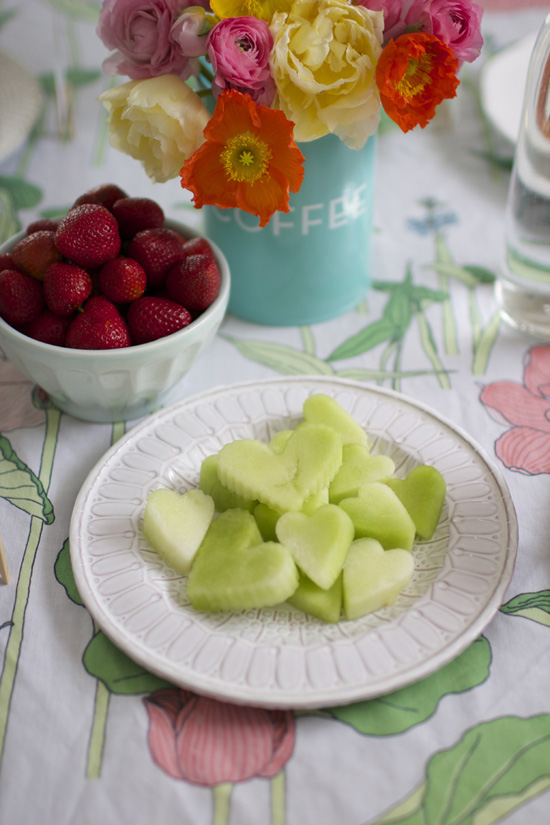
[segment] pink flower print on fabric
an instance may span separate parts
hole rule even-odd
[[[241,782],[254,777],[272,778],[280,772],[292,754],[295,741],[295,721],[291,711],[274,711],[238,706],[199,696],[182,689],[168,688],[159,690],[144,699],[149,717],[149,747],[154,760],[169,776],[203,786],[213,786],[223,783]]]
[[[495,451],[498,457],[508,469],[528,475],[533,475],[550,473],[550,345],[538,345],[531,348],[527,355],[522,384],[509,381],[496,382],[485,387],[481,394],[480,399],[495,419],[503,423],[513,425],[495,442]]]

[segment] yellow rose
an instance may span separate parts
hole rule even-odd
[[[362,6],[349,5],[347,0],[295,0],[289,12],[276,12],[269,27],[275,40],[270,62],[278,93],[278,104],[288,118],[295,122],[294,137],[296,141],[310,141],[331,133],[341,138],[349,148],[360,149],[377,129],[380,116],[380,99],[375,80],[375,70],[382,49],[383,29],[383,13],[369,10]]]
[[[115,148],[140,161],[149,177],[156,182],[164,182],[177,176],[185,161],[203,143],[203,130],[211,116],[199,97],[181,78],[175,75],[163,75],[147,79],[131,81],[102,93],[99,98],[109,112],[110,143]]]

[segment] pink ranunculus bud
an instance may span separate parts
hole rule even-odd
[[[275,96],[275,84],[270,71],[269,59],[273,43],[273,38],[267,22],[253,17],[224,18],[213,28],[208,37],[208,53],[215,75],[213,85],[213,92],[226,89],[235,89],[243,93],[248,93],[257,104],[270,106]]]
[[[125,75],[133,79],[140,79],[154,77],[164,74],[176,74],[186,79],[197,69],[196,63],[183,54],[179,45],[171,36],[172,23],[189,5],[197,5],[196,0],[103,0],[97,30],[97,34],[107,48],[115,50],[103,63],[103,68],[108,75]]]
[[[426,10],[432,0],[356,0],[356,5],[362,5],[373,11],[382,11],[384,15],[384,42],[386,43],[391,39],[395,39],[405,33],[409,33],[414,31],[427,32],[426,26],[430,21]]]
[[[184,55],[196,58],[206,55],[208,35],[218,19],[201,6],[195,5],[182,13],[172,25],[171,37],[179,46]]]
[[[427,11],[430,18],[432,33],[453,49],[454,53],[460,64],[464,62],[472,62],[479,56],[483,43],[481,32],[482,7],[471,0],[430,0]]]
[[[243,707],[199,696],[183,689],[167,688],[156,691],[144,700],[149,716],[149,746],[154,761],[170,776],[204,786],[213,786],[227,782],[239,782],[255,777],[272,778],[280,772],[292,754],[295,740],[295,721],[292,712]]]

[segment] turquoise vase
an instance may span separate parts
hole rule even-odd
[[[370,283],[370,266],[373,211],[376,138],[372,136],[361,151],[350,150],[336,136],[331,135],[299,146],[305,157],[305,175],[300,191],[290,197],[290,213],[276,212],[266,227],[259,228],[259,218],[239,210],[205,207],[205,233],[222,249],[228,260],[231,273],[231,290],[228,312],[242,319],[265,325],[284,326],[304,325],[324,321],[341,315],[352,309],[367,293]]]

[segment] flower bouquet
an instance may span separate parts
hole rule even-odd
[[[103,64],[106,73],[131,78],[99,96],[108,112],[111,145],[140,161],[151,180],[161,183],[179,176],[182,188],[190,191],[195,207],[213,206],[254,216],[255,226],[238,219],[247,239],[271,221],[271,235],[288,235],[293,222],[276,217],[292,211],[301,230],[292,254],[295,258],[306,236],[344,225],[363,216],[370,220],[372,211],[360,190],[373,187],[360,179],[367,164],[373,166],[372,137],[376,134],[382,110],[404,131],[428,125],[441,101],[456,96],[460,64],[473,61],[481,51],[481,7],[468,0],[165,0],[103,0],[97,32],[106,47],[113,51]],[[326,218],[319,217],[319,192],[310,192],[303,208],[293,198],[307,181],[325,177],[332,166],[348,155],[355,156],[348,174],[336,172],[334,177],[343,179],[341,191],[327,198]],[[352,293],[342,299],[346,307],[358,299]],[[328,155],[322,157],[316,144],[329,146]],[[229,224],[227,213],[219,215],[218,225]],[[359,235],[370,234],[364,217]],[[319,267],[328,253],[319,247]],[[250,247],[256,266],[259,251]],[[227,243],[235,228],[227,229]],[[354,175],[361,185],[353,189]]]

